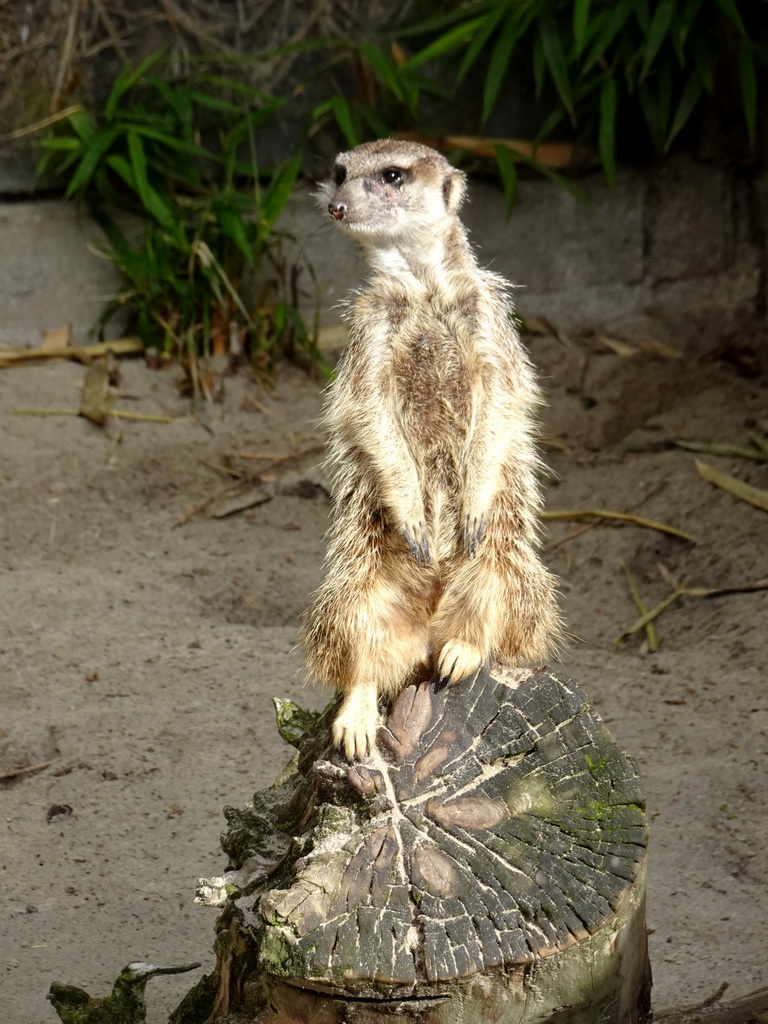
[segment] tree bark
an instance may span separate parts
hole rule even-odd
[[[258,793],[245,811],[226,809],[229,824],[221,843],[231,859],[226,875],[204,885],[207,900],[225,907],[218,926],[216,971],[193,990],[172,1017],[172,1024],[256,1022],[263,1024],[378,1024],[388,1017],[425,1024],[542,1024],[635,1024],[648,1018],[650,987],[644,908],[647,831],[637,768],[617,746],[577,688],[555,674],[500,668],[440,692],[431,681],[408,687],[395,701],[379,737],[379,749],[363,764],[347,765],[330,746],[333,704],[303,739],[298,753],[272,789]]]

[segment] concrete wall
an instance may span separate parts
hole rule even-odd
[[[70,322],[76,342],[87,342],[89,330],[107,299],[116,296],[124,286],[121,276],[107,259],[96,252],[105,243],[101,232],[84,211],[80,212],[73,204],[48,199],[0,204],[0,345],[35,346],[41,340],[43,329],[52,329]]]
[[[508,221],[500,192],[487,184],[472,184],[464,215],[482,262],[520,286],[515,298],[521,314],[545,316],[567,331],[587,326],[615,331],[628,337],[651,330],[648,321],[690,325],[688,341],[694,347],[702,324],[727,331],[737,318],[764,314],[768,174],[701,164],[683,156],[651,167],[622,169],[612,191],[597,174],[578,181],[587,203],[543,180],[521,182],[518,204]],[[113,267],[92,250],[99,242],[97,229],[71,206],[45,199],[0,205],[0,344],[36,345],[42,329],[70,322],[78,339],[84,341],[104,299],[122,287]],[[304,254],[316,271],[325,325],[339,319],[333,307],[361,280],[362,262],[351,244],[326,219],[306,187],[298,189],[281,223],[296,237],[287,250]]]

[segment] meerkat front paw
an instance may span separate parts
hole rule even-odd
[[[461,641],[450,641],[443,646],[438,660],[437,669],[440,685],[443,686],[457,682],[467,677],[479,669],[485,660],[480,650],[472,644]]]
[[[411,554],[418,563],[426,565],[430,563],[430,557],[429,544],[426,529],[424,522],[420,521],[419,522],[407,523],[402,527],[402,533],[409,546]]]
[[[482,515],[476,515],[469,514],[464,517],[461,530],[461,543],[462,553],[467,557],[474,557],[477,553],[484,536],[487,523],[486,517]]]
[[[375,748],[376,736],[380,723],[377,694],[374,688],[362,687],[347,691],[346,695],[332,726],[333,743],[343,751],[348,761],[364,759]]]

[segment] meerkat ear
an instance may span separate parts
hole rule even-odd
[[[453,169],[445,177],[443,183],[443,195],[445,204],[448,211],[452,213],[457,212],[464,199],[466,191],[466,175],[461,170]]]

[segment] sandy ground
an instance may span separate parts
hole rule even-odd
[[[303,688],[294,642],[298,615],[319,578],[328,503],[317,483],[317,452],[274,468],[267,502],[220,519],[203,512],[178,523],[230,479],[214,467],[255,470],[264,463],[240,453],[278,456],[318,445],[319,386],[294,368],[281,368],[274,393],[268,396],[243,374],[224,380],[224,400],[210,408],[211,432],[190,418],[171,424],[123,422],[121,443],[78,417],[11,416],[14,407],[72,407],[85,371],[72,363],[0,370],[0,673],[0,772],[48,764],[0,783],[1,1020],[14,1024],[49,1024],[57,1018],[44,996],[53,979],[105,995],[122,966],[134,959],[211,966],[215,911],[192,904],[197,876],[219,874],[226,861],[218,846],[224,804],[244,805],[254,790],[268,785],[291,754],[276,732],[270,697],[281,694],[319,708],[326,695]],[[765,682],[768,592],[679,600],[658,619],[659,651],[649,655],[640,635],[617,647],[613,641],[638,617],[620,563],[629,565],[650,607],[671,593],[662,569],[699,587],[739,586],[768,578],[768,515],[701,481],[691,452],[667,446],[671,437],[745,444],[747,428],[768,430],[766,376],[742,377],[730,364],[641,353],[626,359],[588,341],[573,347],[548,337],[528,339],[547,391],[548,509],[605,508],[628,510],[692,532],[697,545],[628,524],[548,523],[546,559],[562,580],[563,608],[574,639],[562,667],[587,691],[616,738],[641,764],[652,826],[648,919],[657,1008],[705,998],[726,980],[734,997],[768,983],[765,949],[759,937],[768,933],[768,695]],[[189,418],[190,403],[178,393],[176,369],[151,372],[139,361],[124,362],[122,408]],[[201,972],[149,982],[150,1022],[160,1023]],[[705,455],[707,462],[760,487],[768,487],[766,463]]]

